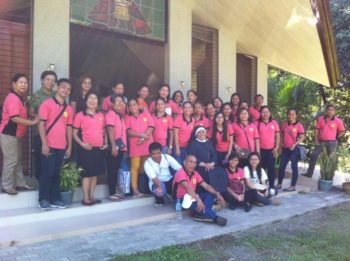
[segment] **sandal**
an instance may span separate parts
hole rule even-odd
[[[291,187],[283,189],[284,192],[292,192],[297,190],[294,188],[289,188]]]
[[[13,188],[8,188],[10,189],[2,189],[3,194],[4,193],[7,193],[9,195],[17,195],[18,193],[18,191],[17,190]]]
[[[120,199],[124,199],[125,198],[124,194],[120,193],[115,193],[114,196],[118,197]]]
[[[122,200],[117,196],[115,195],[110,195],[112,196],[109,196],[109,200],[113,202],[118,202]]]
[[[31,191],[35,190],[35,188],[30,186],[26,184],[27,185],[22,186],[18,186],[17,185],[16,190],[21,191]]]
[[[144,197],[144,194],[140,193],[138,194],[133,195],[133,199],[134,197],[135,199]]]
[[[94,202],[90,201],[92,202],[86,202],[83,200],[81,201],[82,205],[86,206],[90,206],[94,205]]]

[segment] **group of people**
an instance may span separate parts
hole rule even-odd
[[[133,197],[138,198],[143,196],[138,187],[138,176],[145,172],[150,180],[150,189],[154,193],[156,204],[164,204],[164,195],[168,193],[175,198],[182,199],[185,194],[189,194],[194,201],[192,208],[200,219],[209,219],[221,225],[225,223],[225,219],[210,211],[208,206],[217,200],[221,202],[228,201],[232,209],[242,205],[247,212],[251,209],[251,203],[256,202],[266,205],[273,203],[271,196],[281,188],[287,163],[291,160],[292,172],[292,181],[285,191],[294,191],[298,177],[299,144],[305,139],[304,127],[298,120],[297,110],[292,108],[287,111],[286,121],[280,124],[272,118],[270,108],[264,105],[264,97],[259,94],[255,96],[254,103],[251,107],[236,93],[232,94],[230,101],[225,103],[217,96],[204,106],[198,99],[196,91],[188,90],[186,102],[182,92],[177,89],[170,98],[170,85],[162,84],[159,89],[157,98],[149,104],[149,87],[145,85],[140,86],[136,98],[127,98],[124,94],[124,82],[116,82],[112,89],[113,93],[102,100],[93,88],[93,79],[89,76],[82,76],[71,98],[72,82],[65,78],[58,79],[54,71],[44,71],[41,75],[42,87],[32,95],[27,104],[28,78],[25,74],[17,74],[13,77],[11,90],[4,102],[0,127],[0,140],[3,156],[2,191],[14,196],[21,189],[29,190],[34,189],[25,183],[23,176],[21,153],[22,140],[28,126],[33,126],[33,139],[35,158],[35,175],[39,182],[39,209],[46,210],[52,208],[66,208],[67,206],[60,198],[60,172],[63,161],[72,157],[83,170],[81,182],[84,196],[82,204],[88,206],[101,203],[94,195],[98,176],[104,174],[107,169],[109,196],[110,201],[122,201],[125,195],[118,190],[117,181],[118,169],[130,158],[131,185]],[[335,116],[335,107],[328,104],[325,116],[319,118],[316,125],[316,144],[324,144],[330,149],[335,149],[337,137],[344,133],[344,127],[340,119]],[[281,159],[277,184],[275,184],[275,160],[281,154]],[[307,175],[312,175],[314,164],[310,164]],[[318,158],[319,150],[317,146],[312,159]]]

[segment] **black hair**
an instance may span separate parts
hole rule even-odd
[[[222,113],[223,111],[225,106],[229,106],[231,109],[232,110],[232,107],[230,102],[227,102],[223,104],[222,107]],[[232,122],[234,122],[234,115],[231,113],[233,112],[231,112],[229,116],[229,120]]]
[[[330,108],[335,108],[337,107],[333,104],[327,104],[325,108],[327,110]]]
[[[123,103],[124,102],[123,97],[122,95],[113,93],[110,97],[112,105],[113,104],[117,101],[116,100],[118,97],[122,99]]]
[[[138,104],[136,98],[132,98],[128,100],[127,105],[128,107],[129,105],[131,102],[131,101],[135,101],[136,104]],[[139,112],[141,115],[142,112],[139,108]],[[129,113],[127,114],[131,115],[133,114],[129,111]]]
[[[82,96],[82,83],[83,85],[84,80],[89,79],[91,80],[91,89],[87,92],[89,92],[94,90],[93,85],[94,87],[94,81],[92,77],[93,76],[91,76],[87,74],[83,74],[85,75],[80,76],[77,81],[76,84],[77,82],[78,89],[77,87],[74,93],[74,95],[76,95]]]
[[[197,92],[194,90],[188,90],[186,94],[187,98],[189,94],[189,93],[193,93],[196,97],[195,102],[196,104],[198,97]]]
[[[142,88],[144,88],[145,87],[149,89],[149,86],[146,84],[141,84],[138,89],[139,92]]]
[[[67,78],[60,78],[57,82],[57,86],[58,86],[63,83],[67,83],[72,86],[72,85],[71,81]]]
[[[85,97],[87,101],[87,98],[91,95],[95,95],[99,101],[99,95],[96,91],[92,90],[88,92]]]
[[[230,104],[232,108],[233,105],[232,100],[234,96],[236,96],[240,99],[239,100],[238,108],[241,102],[241,96],[237,93],[233,93],[230,98]]]
[[[217,113],[216,111],[213,121],[213,128],[212,139],[214,145],[218,144],[217,143],[217,140],[216,135],[217,137],[217,132],[219,132],[218,128],[217,127],[216,119],[218,116],[218,115],[222,114],[224,119],[223,124],[223,141],[227,141],[228,140],[227,135],[227,124],[226,120],[222,111],[218,111]]]
[[[212,99],[212,103],[213,103],[215,108],[216,108],[215,105],[215,101],[216,99],[220,100],[221,104],[221,108],[219,109],[222,109],[223,103],[222,99],[218,96],[217,96]]]
[[[153,151],[158,150],[162,151],[162,146],[161,144],[157,142],[154,142],[150,144],[148,148],[149,149],[149,153],[151,153]]]
[[[183,102],[184,98],[183,92],[179,90],[178,90],[174,92],[171,98],[175,103],[175,97],[177,93],[180,93],[182,97],[182,99],[181,104]]]
[[[114,83],[112,88],[114,89],[118,84],[122,84],[125,88],[124,83],[124,82],[120,80],[116,80]]]
[[[188,104],[193,108],[191,103],[188,101],[185,101],[182,105],[183,108],[186,104]],[[185,117],[184,113],[182,114],[183,120],[187,122],[187,121]],[[190,119],[192,122],[192,116],[191,114]]]
[[[262,97],[260,98],[264,99],[264,96],[260,94],[256,94],[254,97],[254,102],[258,97]]]
[[[247,167],[248,167],[250,173],[250,177],[253,178],[253,170],[251,165],[250,164],[250,158],[253,156],[257,156],[259,159],[259,163],[256,168],[257,173],[260,183],[261,181],[262,171],[261,162],[261,158],[259,154],[260,153],[254,152],[253,152],[249,154],[248,159],[248,163]]]
[[[166,87],[168,89],[169,93],[167,97],[166,104],[170,99],[170,94],[171,90],[169,85],[164,83],[163,84],[162,83],[158,89],[158,97],[160,97],[159,92],[163,87]]]
[[[166,105],[166,102],[164,98],[160,97],[158,97],[157,99],[156,97],[155,104],[154,115],[157,115],[158,114],[157,105],[158,101],[160,100],[164,102]],[[167,115],[164,111],[164,116]]]
[[[26,74],[22,73],[16,73],[12,78],[12,82],[15,83],[21,78],[26,78],[27,82],[29,80]]]
[[[247,111],[248,115],[249,115],[248,118],[248,122],[251,123],[251,117],[249,113],[249,110],[245,108],[241,108],[240,110],[239,108],[238,115],[237,113],[238,117],[237,119],[238,123],[241,123],[240,115],[243,111]]]
[[[287,116],[288,115],[290,111],[294,111],[297,115],[298,114],[298,110],[294,108],[288,108],[287,112]]]
[[[228,162],[236,158],[238,159],[238,163],[239,161],[239,157],[237,153],[236,155],[236,152],[233,151],[229,156],[228,158]],[[240,164],[237,164],[237,165],[234,171],[237,172],[238,170],[238,165]]]
[[[43,71],[41,74],[40,79],[43,80],[44,80],[45,77],[49,75],[51,75],[55,77],[55,83],[57,80],[57,75],[54,71],[50,71],[46,70],[47,71]]]
[[[271,111],[270,107],[266,105],[262,106],[261,105],[260,112],[261,113],[263,109],[268,109],[270,113],[269,121],[272,121],[273,117],[272,119]],[[260,122],[264,120],[262,118],[260,114],[259,121]]]

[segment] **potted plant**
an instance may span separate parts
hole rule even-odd
[[[320,172],[321,176],[318,185],[319,185],[319,189],[323,191],[330,191],[332,188],[333,184],[333,180],[335,173],[336,170],[338,166],[338,155],[334,152],[329,155],[328,156],[327,150],[325,146],[323,146],[322,151],[320,158]]]
[[[60,175],[60,181],[61,197],[62,201],[66,203],[67,205],[71,205],[73,200],[74,192],[74,190],[77,186],[80,179],[80,173],[81,173],[83,169],[79,168],[77,164],[74,162],[69,162],[64,164],[61,170]]]

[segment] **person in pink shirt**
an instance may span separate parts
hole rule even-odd
[[[260,138],[261,165],[263,169],[264,168],[268,175],[269,181],[269,187],[274,189],[275,177],[275,160],[278,156],[280,145],[280,129],[277,121],[272,118],[270,108],[267,106],[262,106],[260,112],[261,112],[261,116],[259,120],[254,123],[258,126],[257,127]]]
[[[137,93],[138,93],[138,97],[137,100],[139,107],[141,111],[148,110],[149,110],[149,106],[147,101],[149,93],[149,87],[147,85],[143,84],[144,85],[141,85]]]
[[[194,106],[194,111],[193,116],[195,120],[195,127],[200,126],[201,126],[208,130],[209,128],[209,120],[205,117],[204,110],[202,103],[197,101],[196,103],[195,101],[193,108]]]
[[[141,112],[138,105],[137,101],[134,99],[130,99],[128,103],[129,114],[125,116],[125,123],[126,127],[129,146],[129,154],[131,162],[130,170],[131,174],[131,183],[133,191],[134,197],[137,198],[144,196],[138,189],[138,177],[139,173],[143,173],[143,166],[145,161],[148,157],[149,153],[148,149],[149,145],[153,142],[153,137],[152,133],[154,130],[154,124],[153,119],[151,115],[148,111]]]
[[[208,136],[212,141],[214,145],[215,149],[217,153],[217,162],[222,166],[226,166],[230,155],[232,153],[233,145],[233,135],[234,133],[231,124],[227,124],[227,123],[224,117],[223,112],[218,112],[215,114],[213,127],[209,130],[208,135]]]
[[[174,123],[174,149],[173,154],[175,159],[180,163],[181,165],[184,160],[187,154],[187,149],[192,133],[193,130],[195,126],[195,120],[192,115],[193,111],[192,105],[188,102],[183,103],[183,114],[178,116],[175,120]]]
[[[304,127],[301,123],[297,121],[297,112],[295,108],[290,108],[287,112],[288,121],[284,122],[281,127],[282,137],[281,136],[282,144],[282,152],[280,166],[279,171],[278,184],[274,187],[277,189],[281,189],[285,173],[285,169],[289,161],[291,161],[292,172],[292,176],[291,185],[287,188],[284,189],[284,191],[295,191],[295,187],[297,182],[298,176],[298,170],[299,150],[297,146],[305,139],[304,131]]]
[[[308,168],[306,173],[302,174],[303,176],[312,177],[315,168],[316,162],[318,158],[322,151],[323,147],[326,147],[328,155],[332,154],[336,150],[338,143],[337,139],[345,134],[345,128],[343,122],[339,118],[335,116],[336,109],[333,104],[326,105],[326,111],[325,115],[318,118],[316,123],[315,134],[315,147],[311,155]]]
[[[249,114],[247,109],[240,109],[238,116],[238,122],[233,123],[232,126],[234,134],[234,148],[236,152],[240,158],[240,166],[243,167],[247,165],[248,163],[247,159],[250,153],[255,152],[260,153],[260,144],[258,131],[256,125],[250,121]]]
[[[238,114],[239,110],[244,108],[245,109],[249,110],[249,105],[247,101],[241,101],[238,112],[237,113],[237,120],[238,118]]]
[[[207,103],[205,108],[206,116],[208,120],[209,124],[209,129],[211,129],[213,125],[214,117],[216,112],[215,107],[213,103],[209,102],[210,103]]]
[[[69,79],[61,78],[57,83],[57,91],[55,97],[46,100],[39,106],[39,113],[40,121],[38,127],[42,144],[41,167],[41,173],[39,181],[39,202],[38,207],[42,210],[47,210],[51,208],[66,208],[67,204],[60,199],[60,172],[64,158],[69,158],[71,154],[72,142],[73,108],[69,105],[67,105],[66,100],[69,96],[71,91],[71,83]]]
[[[237,93],[233,93],[231,96],[230,102],[231,108],[232,109],[233,121],[237,121],[239,108],[240,108],[241,99],[239,94]]]
[[[31,126],[36,125],[39,121],[38,117],[32,120],[28,119],[28,116],[25,99],[28,89],[28,78],[25,74],[17,73],[12,77],[12,89],[5,99],[2,112],[2,118],[0,126],[0,142],[3,155],[2,184],[2,191],[10,195],[16,195],[18,189],[31,190],[34,188],[26,184],[23,174],[22,161],[22,139],[26,132],[27,126]]]
[[[78,165],[83,169],[82,174],[82,179],[83,197],[82,204],[86,206],[92,206],[90,205],[101,203],[101,201],[95,198],[94,194],[97,182],[97,176],[105,173],[105,151],[107,148],[107,139],[105,133],[105,118],[103,113],[97,111],[98,105],[98,95],[94,92],[89,92],[86,96],[86,109],[76,114],[73,125],[73,137],[74,139],[80,147],[77,159]],[[82,138],[80,138],[79,131],[80,130],[82,134]]]
[[[213,103],[215,107],[216,112],[220,111],[222,110],[223,102],[221,98],[219,97],[214,97],[212,100]]]
[[[165,112],[169,115],[175,118],[178,114],[178,107],[176,103],[172,100],[170,98],[170,89],[169,85],[165,84],[162,84],[159,89],[158,92],[158,97],[163,98],[165,101],[166,102],[165,107]],[[150,105],[150,112],[153,114],[156,108],[156,104],[155,101],[152,101]]]
[[[162,153],[166,153],[171,155],[173,147],[174,134],[173,133],[173,118],[165,113],[165,102],[163,98],[157,98],[156,101],[156,108],[155,112],[153,116],[154,125],[153,138],[154,141],[160,143],[162,146]]]
[[[121,81],[117,81],[112,88],[113,94],[104,98],[103,102],[102,103],[102,109],[105,113],[109,111],[109,110],[113,108],[112,101],[112,95],[120,95],[123,97],[124,105],[123,115],[125,115],[126,111],[126,107],[127,101],[128,101],[126,96],[124,96],[124,89],[125,91],[124,85]]]
[[[182,115],[183,111],[182,110],[182,104],[184,100],[184,96],[182,92],[183,91],[178,90],[174,92],[172,96],[172,101],[174,101],[177,106],[177,114],[174,116]]]
[[[238,206],[242,206],[246,213],[250,211],[252,207],[251,203],[257,200],[257,189],[247,189],[245,185],[245,176],[242,168],[238,168],[239,160],[239,156],[234,152],[228,157],[228,167],[225,169],[228,175],[229,181],[227,192],[223,194],[224,199],[229,203],[229,208],[232,210],[236,209]]]
[[[249,113],[251,117],[253,122],[257,121],[260,117],[260,110],[264,102],[264,97],[260,94],[256,94],[254,98],[254,105],[249,108]]]
[[[127,145],[126,128],[123,114],[124,106],[123,97],[120,95],[115,95],[112,99],[113,107],[105,116],[106,125],[107,129],[109,145],[109,149],[107,157],[107,177],[109,192],[109,199],[112,201],[119,201],[124,199],[124,194],[117,189],[117,180],[118,172],[125,154],[127,150]]]
[[[187,93],[187,101],[191,103],[191,104],[193,107],[198,100],[198,96],[196,91],[194,90],[188,90]]]
[[[223,115],[224,113],[225,120],[227,124],[232,124],[234,121],[234,117],[232,113],[232,109],[230,103],[228,102],[226,103],[224,103],[222,109]]]

